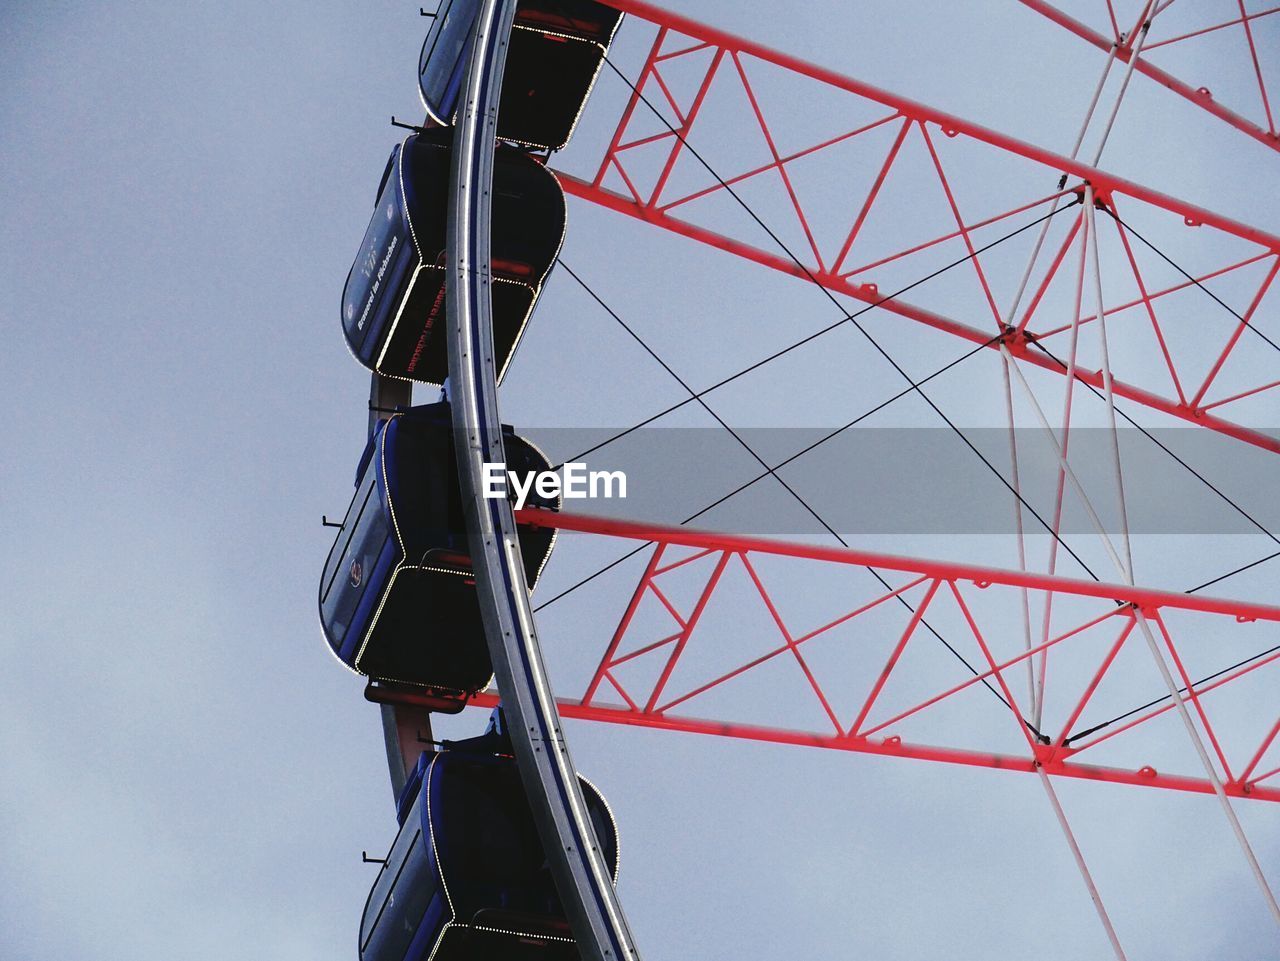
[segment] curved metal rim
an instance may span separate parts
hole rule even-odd
[[[582,957],[594,961],[631,961],[639,956],[590,820],[540,652],[511,505],[506,498],[484,498],[483,464],[505,462],[499,416],[491,321],[490,212],[498,103],[516,0],[482,0],[455,130],[450,182],[447,301],[450,390],[458,465],[482,618],[518,764],[533,814]]]

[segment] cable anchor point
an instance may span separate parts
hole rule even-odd
[[[1001,331],[996,341],[1013,352],[1018,353],[1025,352],[1027,346],[1036,341],[1036,335],[1032,332],[1011,324],[1001,324]]]

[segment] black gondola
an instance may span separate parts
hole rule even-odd
[[[441,385],[447,375],[447,349],[443,331],[445,312],[445,258],[451,129],[437,128],[410,136],[393,150],[383,174],[374,212],[344,288],[342,312],[343,330],[352,353],[367,367],[386,376]],[[558,181],[542,164],[515,148],[498,149],[494,167],[491,246],[494,283],[492,289],[494,351],[500,380],[515,350],[542,284],[556,259],[564,236],[566,215],[565,197]]]
[[[423,754],[399,801],[400,830],[374,883],[363,913],[359,942],[359,961],[473,961],[482,957],[512,961],[577,961],[579,954],[554,885],[513,757],[455,750]],[[616,882],[618,859],[617,829],[610,811],[600,792],[582,778],[583,792],[599,846]]]
[[[498,138],[536,148],[561,149],[568,142],[597,76],[622,15],[619,11],[591,0],[525,0],[517,6],[503,78],[498,120]],[[452,125],[479,7],[479,0],[444,0],[424,43],[419,62],[419,89],[425,107],[435,121]]]
[[[357,470],[356,492],[325,565],[319,591],[320,618],[330,648],[345,664],[370,677],[464,695],[484,689],[492,675],[475,589],[456,468],[449,404],[440,403],[408,409],[385,420],[368,443]],[[554,543],[554,530],[522,526],[519,535],[527,582],[532,589]],[[504,443],[509,469],[522,472],[550,470],[550,463],[537,448],[504,426]],[[532,491],[527,505],[559,510],[559,499],[540,498]]]

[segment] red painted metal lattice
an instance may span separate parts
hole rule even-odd
[[[1280,264],[1280,237],[1073,160],[636,0],[618,0],[614,5],[657,26],[656,35],[610,141],[591,177],[558,173],[568,193],[783,272],[812,279],[827,289],[975,343],[1007,348],[1019,361],[1062,375],[1068,366],[1047,352],[1096,317],[1088,314],[1065,320],[1046,296],[1070,271],[1072,247],[1083,244],[1081,205],[1056,214],[1062,228],[1046,248],[1050,253],[1027,292],[1004,311],[983,245],[1039,216],[1081,201],[1089,184],[1102,211],[1099,234],[1107,243],[1108,294],[1103,313],[1137,319],[1149,332],[1143,355],[1112,365],[1114,395],[1277,453],[1280,439],[1229,418],[1240,405],[1280,388],[1280,380],[1248,379],[1222,383],[1247,328],[1272,290]],[[802,146],[780,145],[774,131],[777,119],[762,103],[754,77],[766,69],[840,95],[860,119],[846,130]],[[848,215],[838,243],[825,244],[813,226],[817,203],[804,198],[793,181],[793,166],[825,151],[877,136],[875,175],[867,184],[825,197],[820,204],[837,199]],[[883,215],[885,185],[894,178],[908,148],[927,158],[932,195],[921,189],[915,203],[936,197],[937,214],[951,225],[941,232],[926,232],[866,257],[860,243],[869,215]],[[699,224],[698,205],[747,187],[770,190],[793,215],[802,241],[788,255],[754,245],[745,235]],[[913,278],[929,272],[944,249],[971,257],[965,266],[982,305],[977,316],[959,316],[897,297],[876,277],[898,271]],[[719,123],[746,122],[751,128],[737,133],[763,139],[767,158],[715,171],[724,181],[691,185],[686,175],[699,123]],[[1238,282],[1244,299],[1235,318],[1206,298],[1199,306],[1205,334],[1193,351],[1171,347],[1167,306],[1193,287],[1228,280]],[[1135,231],[1137,222],[1182,234],[1178,242],[1195,248],[1190,276],[1171,273]],[[987,168],[980,199],[972,199],[957,181],[955,151],[977,149]],[[708,117],[726,87],[749,106],[748,122]],[[1072,365],[1071,376],[1097,389],[1105,386],[1101,369]],[[642,96],[671,118],[669,128],[655,125]]]
[[[1178,676],[1196,723],[1212,746],[1216,772],[1228,795],[1280,802],[1280,721],[1255,713],[1246,722],[1218,723],[1224,689],[1280,681],[1280,649],[1199,681],[1200,664],[1223,665],[1223,648],[1238,640],[1256,650],[1277,646],[1279,607],[983,567],[523,509],[518,521],[656,545],[612,635],[599,638],[600,660],[579,695],[559,699],[565,717],[850,751],[1205,793],[1214,789],[1203,773],[1170,770],[1162,760],[1142,753],[1161,748],[1139,736],[1178,707],[1166,697],[1105,728],[1091,731],[1089,713],[1101,690],[1133,688],[1134,655],[1156,677],[1137,636],[1149,629]],[[848,593],[839,611],[802,630],[789,621],[786,580],[776,568],[778,561],[872,569],[903,578],[897,587]],[[790,661],[820,722],[810,730],[767,726],[753,721],[751,696],[740,705],[725,695],[752,675]],[[872,656],[869,638],[879,636],[878,670],[855,682],[845,669],[825,670],[809,658],[816,646],[873,613],[892,609],[899,615],[896,630],[870,629],[854,644],[862,661]],[[1041,644],[1022,649],[1005,606],[1018,604],[1024,590],[1035,601],[1053,598],[1061,610],[1075,608],[1076,621]],[[1059,685],[1054,709],[1046,712],[1041,733],[1030,725],[1019,694],[1020,672],[1042,651],[1055,660]],[[945,657],[914,657],[930,647],[928,619],[948,616],[951,642],[972,652],[976,674]],[[736,593],[730,608],[710,612],[733,569],[750,584],[764,606],[754,622]],[[702,634],[717,630],[711,619],[730,617],[739,650],[725,653],[723,636],[705,642],[720,647],[716,669],[696,664]],[[947,713],[957,700],[986,683],[997,693],[978,710]],[[1133,757],[1129,767],[1083,763],[1105,747],[1110,757]],[[666,629],[636,615],[645,603],[667,612]],[[623,679],[624,668],[648,660],[644,682]],[[681,601],[673,597],[673,578],[685,576]],[[486,693],[477,703],[495,705],[497,697]],[[911,730],[924,732],[929,742],[904,735]],[[885,690],[891,686],[904,688],[891,700]]]
[[[1167,32],[1156,31],[1144,42],[1134,69],[1223,121],[1274,150],[1280,151],[1280,132],[1277,128],[1274,97],[1263,65],[1273,63],[1280,53],[1274,44],[1268,45],[1258,33],[1258,21],[1280,14],[1280,6],[1270,6],[1252,11],[1247,10],[1243,0],[1236,0],[1239,16],[1222,19],[1205,10],[1195,11],[1195,21]],[[1235,56],[1246,66],[1256,85],[1257,102],[1245,112],[1256,116],[1256,121],[1219,102],[1207,86],[1189,83],[1159,65],[1157,50],[1184,47],[1211,35],[1229,38],[1233,43]],[[1106,0],[1105,24],[1098,29],[1075,18],[1047,0],[1018,0],[1101,51],[1112,52],[1124,64],[1133,57],[1140,23],[1124,31],[1114,1]],[[1144,4],[1141,16],[1147,16],[1152,24],[1164,26],[1160,16],[1171,3],[1165,2]]]

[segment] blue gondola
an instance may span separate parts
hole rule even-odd
[[[401,828],[374,883],[364,909],[359,940],[359,961],[472,961],[483,957],[508,961],[575,961],[579,958],[512,757],[448,749],[423,755],[401,797],[398,815]],[[617,829],[603,796],[584,779],[583,791],[600,847],[616,878],[618,859]]]
[[[618,11],[591,0],[525,0],[517,6],[503,78],[498,121],[498,138],[532,147],[560,150],[569,140],[622,16]],[[478,0],[443,0],[422,49],[419,66],[419,89],[424,106],[432,118],[443,125],[452,125],[479,6]]]
[[[492,674],[476,596],[457,475],[449,404],[439,403],[398,412],[381,424],[368,444],[357,470],[356,492],[326,562],[319,590],[320,619],[331,650],[347,665],[375,679],[419,685],[441,692],[466,695],[485,688]],[[554,530],[522,526],[519,533],[527,583],[532,588],[553,546]],[[504,427],[504,444],[511,471],[545,471],[551,467],[545,456],[533,445]],[[559,510],[559,499],[538,498],[532,491],[527,505]]]
[[[347,343],[359,361],[379,374],[440,385],[447,375],[447,346],[442,332],[445,314],[445,246],[451,129],[436,128],[409,137],[394,149],[383,173],[374,212],[343,291],[342,322]],[[493,270],[493,334],[499,381],[514,352],[541,287],[559,251],[565,232],[566,204],[559,182],[542,164],[515,148],[502,148],[495,157],[491,243]]]

